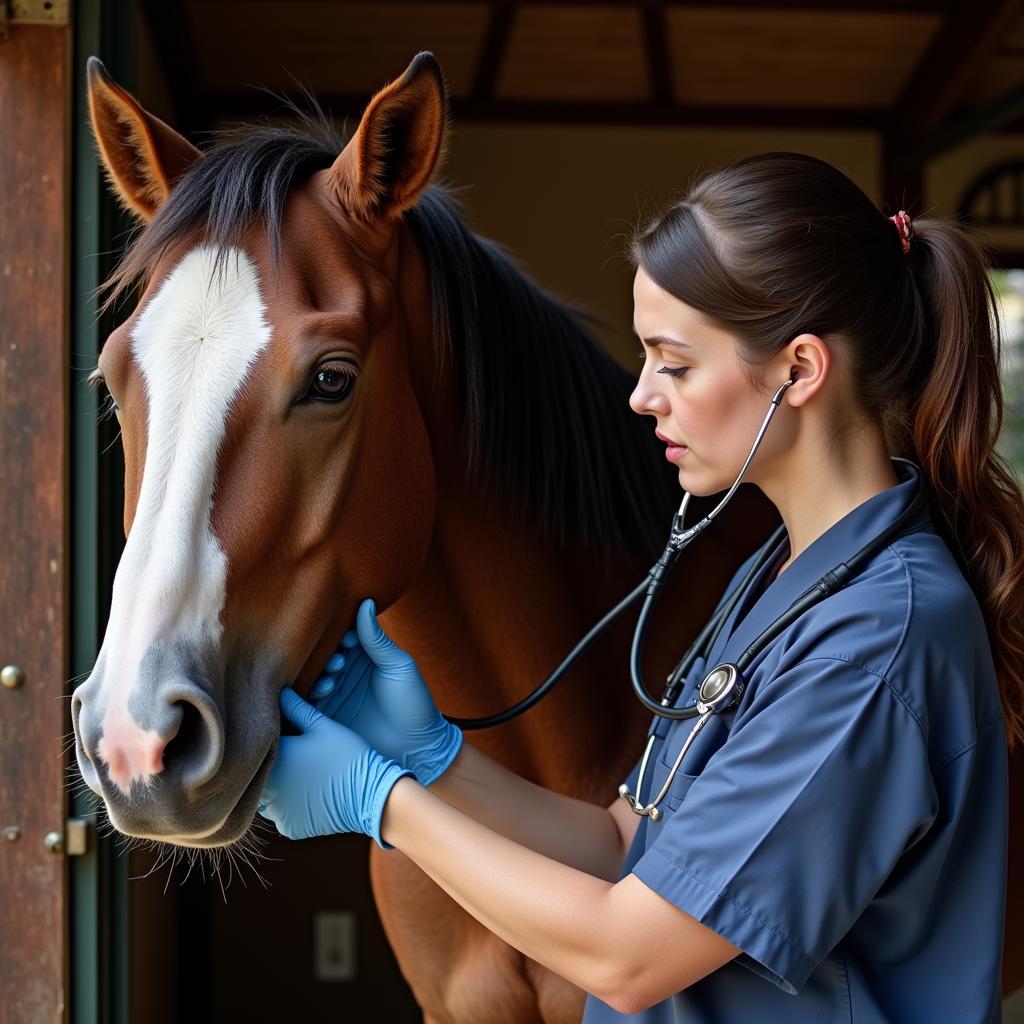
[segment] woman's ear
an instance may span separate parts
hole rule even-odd
[[[787,360],[788,373],[795,383],[786,389],[786,401],[793,406],[801,406],[823,386],[832,366],[832,355],[826,342],[818,336],[811,334],[802,334],[792,340],[779,358]]]
[[[391,83],[374,96],[365,110],[356,132],[328,172],[331,192],[346,213],[365,221],[391,221],[416,204],[441,160],[447,118],[445,86],[441,69],[433,54],[425,51],[415,57],[401,78]]]
[[[99,59],[91,56],[87,66],[89,110],[94,137],[111,184],[122,203],[128,210],[145,220],[150,220],[169,195],[175,183],[201,155],[198,149],[158,118],[144,110],[132,96],[115,82]]]

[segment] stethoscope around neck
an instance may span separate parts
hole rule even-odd
[[[634,631],[630,659],[630,672],[634,692],[641,703],[659,719],[679,720],[697,718],[657,796],[644,804],[623,785],[618,792],[636,813],[658,821],[662,815],[658,809],[687,751],[711,717],[737,705],[745,689],[744,673],[761,651],[809,608],[840,590],[880,551],[905,529],[929,500],[919,469],[911,461],[894,456],[892,461],[905,464],[918,481],[914,499],[897,518],[847,561],[838,563],[802,594],[748,646],[733,663],[719,664],[706,674],[698,688],[695,705],[676,708],[675,704],[697,657],[708,657],[723,626],[759,572],[777,557],[788,540],[782,524],[761,548],[746,575],[722,608],[712,617],[668,677],[667,686],[660,703],[649,695],[640,663],[648,625],[663,584],[684,549],[709,526],[735,493],[754,457],[784,393],[796,379],[788,379],[776,390],[750,451],[735,481],[715,508],[695,525],[685,528],[685,515],[692,496],[687,491],[674,518],[665,550],[640,584],[592,627],[544,682],[519,703],[495,715],[472,719],[444,716],[462,730],[478,730],[503,724],[528,710],[550,691],[591,644],[620,615],[640,597],[644,598]],[[657,734],[652,727],[639,770],[636,788],[639,795]]]

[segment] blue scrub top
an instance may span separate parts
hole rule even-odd
[[[818,603],[770,643],[746,671],[747,688],[737,708],[713,718],[692,745],[661,806],[663,820],[642,819],[622,869],[743,950],[737,958],[678,994],[636,1015],[623,1015],[589,995],[583,1024],[627,1021],[690,1024],[787,1024],[999,1021],[1008,824],[1007,747],[991,650],[979,604],[924,509],[903,535],[878,554],[844,590]],[[728,620],[706,662],[698,658],[677,703],[694,704],[696,688],[710,666],[736,660],[745,647],[820,576],[866,544],[910,503],[916,486],[912,470],[894,462],[901,483],[859,505],[808,547],[765,589],[774,566],[767,566]],[[659,790],[694,721],[660,722],[641,800]],[[751,556],[727,587],[723,605],[755,559]],[[685,950],[651,949],[651,957],[685,957]],[[637,767],[626,781],[635,791]]]

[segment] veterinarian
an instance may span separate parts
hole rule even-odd
[[[284,736],[261,800],[261,813],[292,839],[358,830],[411,858],[459,904],[507,943],[588,992],[583,1021],[704,1022],[986,1022],[1000,1019],[1000,972],[1006,875],[1008,742],[1024,736],[1024,513],[1019,484],[993,448],[1001,418],[997,323],[983,250],[951,222],[884,213],[840,170],[807,155],[768,152],[711,171],[635,237],[634,324],[644,363],[630,405],[653,422],[687,494],[718,495],[742,475],[778,507],[782,542],[750,555],[720,598],[711,645],[689,664],[670,705],[700,718],[654,718],[648,750],[606,808],[537,787],[480,753],[436,707],[414,661],[382,632],[369,599],[306,702],[288,687],[281,692],[281,711],[300,734]],[[739,665],[742,670],[707,686],[713,667]],[[749,459],[771,399],[774,418]],[[729,704],[711,707],[728,688]]]

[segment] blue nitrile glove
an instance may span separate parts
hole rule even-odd
[[[444,773],[457,756],[463,741],[462,731],[441,716],[411,656],[392,642],[377,623],[374,600],[366,599],[357,610],[356,633],[346,633],[341,646],[328,662],[324,674],[315,683],[310,695],[319,711],[356,732],[373,747],[412,771],[423,786],[428,786]]]
[[[284,717],[302,732],[297,736],[281,736],[278,753],[261,795],[258,812],[275,824],[280,833],[291,840],[344,832],[360,832],[372,837],[385,849],[394,848],[382,840],[380,832],[382,814],[388,795],[399,778],[413,773],[371,747],[356,733],[322,714],[288,686],[281,691],[280,704]]]

